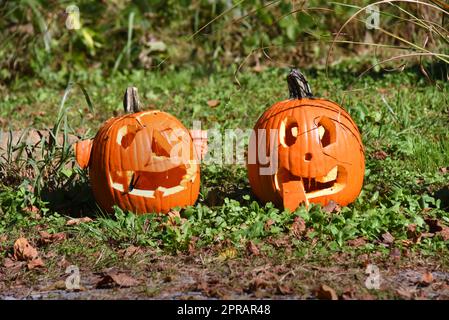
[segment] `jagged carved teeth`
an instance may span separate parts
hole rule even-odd
[[[333,181],[334,181],[337,179],[338,171],[338,166],[336,166],[330,170],[327,175],[323,176],[324,177],[315,178],[316,181],[322,183],[327,183]]]
[[[296,176],[292,175],[288,170],[282,168],[276,173],[274,181],[275,181],[275,186],[277,190],[282,191],[285,184],[291,181],[301,181],[304,188],[305,193],[309,197],[327,192],[333,193],[337,191],[338,188],[334,188],[337,184],[338,170],[338,166],[334,166],[325,176],[311,178]]]
[[[186,183],[192,182],[196,179],[197,167],[195,164],[189,162],[189,164],[185,166],[181,166],[169,170],[165,172],[157,172],[137,171],[127,170],[114,172],[113,176],[109,175],[110,184],[112,188],[120,192],[126,193],[130,195],[140,196],[150,198],[155,198],[156,192],[161,193],[163,197],[179,192],[187,188]],[[155,185],[156,180],[157,182],[163,185]]]

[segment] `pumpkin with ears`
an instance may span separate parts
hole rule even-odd
[[[190,134],[180,121],[171,115],[157,110],[139,112],[139,102],[136,88],[127,88],[124,99],[124,108],[128,114],[118,117],[109,119],[100,129],[93,140],[80,141],[75,146],[75,153],[78,164],[83,168],[89,167],[89,174],[93,193],[100,207],[110,213],[114,204],[125,210],[129,210],[136,213],[167,212],[174,207],[181,207],[194,204],[199,194],[200,180],[200,171],[197,154]]]
[[[313,97],[308,83],[303,75],[297,70],[292,70],[287,78],[290,95],[290,99],[279,102],[270,107],[258,120],[250,139],[247,164],[249,180],[253,191],[258,198],[264,202],[272,202],[276,205],[293,211],[301,204],[318,203],[325,206],[331,200],[343,206],[353,202],[359,194],[363,183],[365,163],[363,146],[358,128],[348,113],[336,103],[325,99]]]

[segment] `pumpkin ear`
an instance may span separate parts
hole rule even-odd
[[[83,169],[87,168],[89,163],[93,140],[91,139],[87,139],[89,140],[83,140],[78,142],[74,144],[74,148],[76,161],[81,168]]]

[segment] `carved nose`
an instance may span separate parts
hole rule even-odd
[[[306,161],[310,161],[312,158],[312,153],[306,153],[304,157],[305,162]]]

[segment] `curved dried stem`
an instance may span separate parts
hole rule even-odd
[[[386,3],[391,4],[394,2],[404,2],[408,3],[421,4],[435,9],[445,14],[449,13],[443,9],[439,7],[422,1],[416,0],[383,0],[375,2],[363,7],[358,10],[348,19],[346,21],[338,31],[334,38],[329,49],[326,59],[326,72],[328,72],[328,67],[331,54],[333,48],[336,41],[335,41],[341,34],[344,28],[358,15],[363,12],[369,7],[375,5],[385,4]],[[391,36],[400,41],[409,45],[414,49],[420,50],[425,52],[427,56],[435,56],[449,64],[449,60],[445,56],[447,55],[436,54],[429,51],[400,37],[393,34],[383,29],[377,29]],[[408,54],[404,56],[409,56]]]
[[[138,89],[135,87],[128,87],[125,92],[123,102],[124,109],[125,113],[134,113],[139,112],[140,108],[140,103],[138,95]]]

